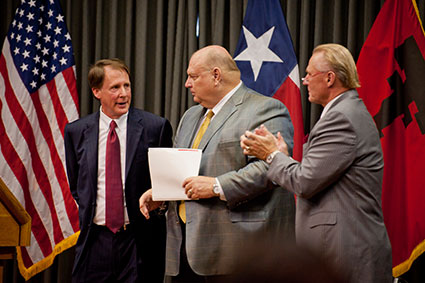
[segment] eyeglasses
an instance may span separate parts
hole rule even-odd
[[[320,74],[326,73],[329,71],[320,71],[314,74],[307,73],[303,78],[301,78],[302,81],[309,82],[309,78],[312,78]]]

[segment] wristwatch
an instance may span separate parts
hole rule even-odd
[[[280,151],[277,150],[268,155],[266,159],[266,163],[271,164],[275,155]]]
[[[213,193],[217,196],[221,195],[220,194],[220,191],[219,186],[216,182],[214,185],[213,183]]]

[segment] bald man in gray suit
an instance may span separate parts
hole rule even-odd
[[[221,46],[208,46],[194,53],[191,58],[187,72],[188,77],[185,85],[192,93],[194,101],[200,104],[188,109],[181,119],[175,139],[174,148],[192,148],[198,131],[211,110],[214,114],[197,148],[202,149],[202,157],[199,175],[185,180],[183,186],[190,201],[185,201],[186,215],[185,225],[178,213],[180,202],[170,202],[167,214],[166,274],[172,276],[172,282],[191,282],[220,281],[221,276],[231,273],[233,267],[239,260],[233,250],[239,248],[243,242],[255,233],[262,233],[264,242],[271,238],[283,240],[294,238],[294,198],[292,194],[273,185],[266,176],[268,166],[265,162],[253,157],[245,156],[239,145],[239,136],[247,129],[253,130],[263,124],[267,125],[274,133],[281,132],[289,142],[291,149],[293,130],[288,111],[284,105],[277,100],[263,96],[247,88],[240,80],[240,72],[230,54]],[[150,210],[155,209],[159,203],[151,201],[151,191],[147,191],[140,200],[141,211],[147,217]]]
[[[302,162],[298,162],[289,158],[284,139],[279,134],[277,138],[264,127],[253,132],[246,132],[241,138],[241,145],[246,155],[253,155],[270,163],[267,177],[297,195],[296,218],[296,242],[303,247],[309,247],[322,255],[324,259],[347,277],[346,282],[392,282],[392,272],[391,247],[384,222],[381,205],[381,189],[384,163],[379,136],[375,123],[355,89],[360,86],[354,61],[350,53],[345,47],[335,44],[325,44],[315,48],[306,70],[307,74],[302,83],[308,87],[310,101],[324,106],[321,118],[312,129],[307,142],[304,146]]]

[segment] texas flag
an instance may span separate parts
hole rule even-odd
[[[283,102],[289,110],[290,115],[294,128],[294,142],[293,157],[299,161],[302,159],[302,148],[304,133],[300,89],[299,71],[297,62],[288,28],[281,8],[279,0],[272,0],[268,1],[260,0],[249,0],[246,11],[242,29],[237,47],[235,53],[235,60],[241,72],[241,78],[245,85],[264,95],[275,98]]]

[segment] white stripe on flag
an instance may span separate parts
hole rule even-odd
[[[58,93],[62,93],[59,97],[60,101],[63,106],[68,122],[71,122],[79,118],[78,114],[78,110],[72,98],[72,96],[69,90],[66,82],[62,73],[60,73],[56,76],[55,80],[57,85],[58,91]],[[75,67],[73,67],[74,77],[75,75]]]
[[[300,83],[299,72],[298,63],[292,70],[289,75],[289,78],[296,84],[299,89],[300,87]]]

